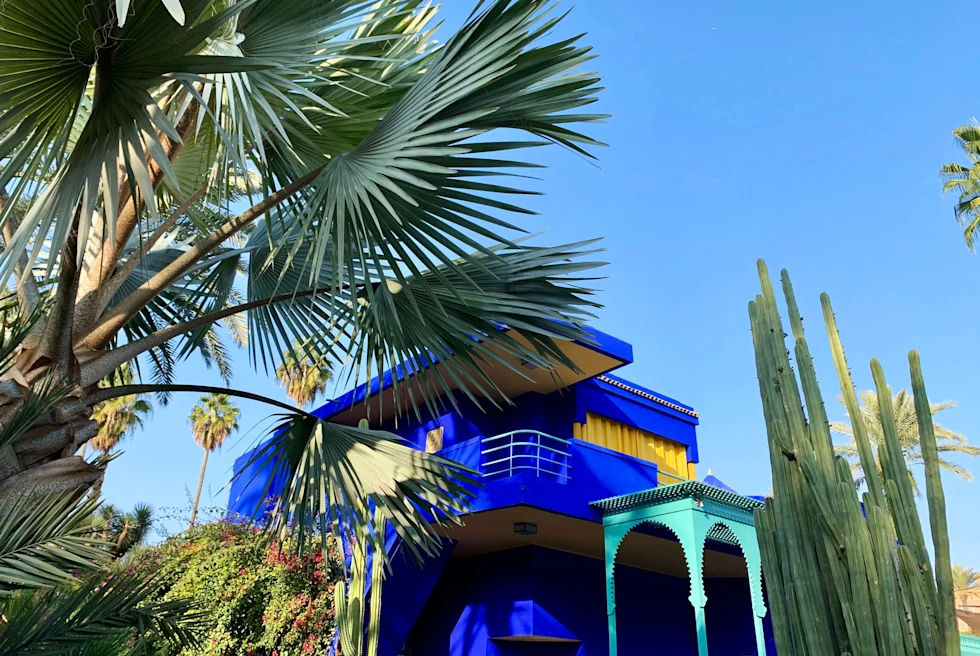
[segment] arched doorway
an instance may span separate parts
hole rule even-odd
[[[762,503],[694,480],[595,502],[591,504],[602,511],[605,545],[606,589],[610,656],[618,656],[618,636],[615,570],[618,553],[626,536],[638,526],[648,524],[663,526],[675,536],[683,552],[688,570],[690,594],[688,598],[694,610],[698,655],[709,656],[705,612],[707,600],[704,582],[704,551],[706,542],[727,539],[736,542],[743,552],[748,577],[754,633],[758,654],[766,654],[762,620],[766,613],[762,592],[761,562],[752,513]]]
[[[740,656],[756,653],[762,648],[761,656],[765,656],[764,647],[760,647],[756,642],[754,614],[748,564],[738,537],[726,524],[717,523],[709,528],[703,546],[703,575],[706,601],[705,618],[709,651],[714,656]]]
[[[680,656],[695,656],[698,652],[695,611],[687,601],[691,592],[688,562],[678,536],[666,525],[656,522],[644,522],[633,527],[624,537],[617,551],[612,578],[616,605],[616,634],[619,653],[626,654],[652,653],[659,653]]]

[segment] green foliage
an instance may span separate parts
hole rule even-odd
[[[788,273],[781,273],[798,372],[793,372],[774,291],[763,261],[758,262],[762,292],[748,305],[769,445],[775,495],[755,515],[778,652],[783,656],[822,656],[832,654],[851,656],[957,656],[960,652],[956,626],[948,535],[935,429],[917,352],[909,354],[915,413],[925,473],[935,564],[929,558],[896,422],[891,392],[877,359],[871,361],[883,436],[877,455],[881,463],[880,475],[827,294],[820,297],[833,357],[868,490],[860,503],[848,461],[835,455],[819,386]]]
[[[87,443],[96,451],[109,452],[126,437],[132,434],[135,430],[144,426],[144,421],[152,415],[152,406],[139,395],[127,395],[110,399],[93,407],[92,418],[99,423],[99,432]],[[128,363],[98,384],[100,388],[132,384],[134,379],[132,369]]]
[[[923,463],[918,425],[912,396],[903,388],[891,398],[898,438],[905,462],[910,466]],[[876,460],[879,477],[883,474],[878,451],[883,447],[885,440],[878,403],[878,398],[875,390],[866,390],[859,394],[862,416]],[[980,455],[980,446],[971,445],[965,436],[934,423],[934,428],[937,439],[937,450],[939,454],[957,453],[975,457]],[[850,437],[850,444],[834,444],[836,453],[852,461],[852,470],[859,485],[864,482],[859,456],[851,425],[843,422],[830,422],[830,432]],[[941,457],[938,461],[940,468],[955,474],[970,482],[973,477],[967,469]],[[945,410],[956,407],[956,403],[951,400],[939,403],[930,404],[930,412],[933,416]],[[921,495],[921,489],[913,471],[909,467],[909,477],[916,495]],[[844,397],[838,397],[839,402],[844,405]]]
[[[61,493],[37,497],[26,494],[4,508],[0,518],[0,597],[8,596],[21,589],[45,588],[76,581],[73,572],[98,569],[108,564],[109,554],[106,543],[91,529],[91,516],[99,504],[94,499],[82,499],[76,494]]]
[[[954,565],[952,569],[953,584],[956,591],[967,590],[980,587],[980,574],[977,570],[960,565]]]
[[[980,233],[980,124],[974,122],[953,129],[954,139],[968,159],[969,166],[951,162],[941,167],[939,172],[944,194],[957,194],[957,201],[954,207],[954,215],[964,232],[964,237],[968,248],[975,252],[976,241]]]
[[[343,570],[330,537],[326,549],[312,548],[299,555],[293,545],[270,546],[261,531],[247,524],[213,523],[202,525],[156,546],[134,553],[130,568],[157,572],[164,583],[161,601],[193,600],[211,610],[209,629],[198,646],[176,652],[181,656],[270,656],[274,653],[284,656],[326,653],[334,634],[333,601],[334,583],[342,578]]]
[[[180,648],[194,646],[203,617],[191,600],[160,600],[160,580],[150,571],[121,571],[111,563],[111,546],[100,538],[91,514],[98,504],[94,499],[75,494],[51,494],[43,496],[26,495],[4,508],[0,528],[0,656],[26,655],[117,656],[140,653],[151,643],[164,648],[175,645]]]
[[[238,419],[240,415],[240,411],[227,394],[211,394],[201,397],[198,404],[193,407],[189,415],[195,442],[205,450],[212,451],[221,447],[228,436],[238,429]]]
[[[117,558],[123,557],[130,551],[143,543],[154,523],[154,515],[152,507],[146,504],[136,504],[131,512],[122,512],[111,504],[103,504],[92,517],[92,527],[96,535],[106,542],[112,554]]]
[[[295,402],[298,408],[305,408],[326,391],[328,382],[332,379],[332,365],[329,359],[313,348],[309,342],[301,343],[297,341],[293,347],[283,352],[283,363],[276,368],[276,377],[284,388],[288,397]]]

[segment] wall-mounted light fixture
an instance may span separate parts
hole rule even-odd
[[[521,535],[533,535],[537,534],[537,528],[536,524],[524,522],[519,523],[514,523],[514,532]]]

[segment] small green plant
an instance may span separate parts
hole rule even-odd
[[[829,426],[801,318],[787,271],[782,271],[782,282],[792,334],[797,372],[792,369],[776,299],[765,263],[759,260],[762,293],[748,304],[769,447],[775,495],[755,515],[777,647],[780,656],[959,656],[960,648],[956,626],[949,544],[935,430],[917,352],[909,352],[912,391],[923,461],[936,565],[929,558],[896,425],[891,393],[878,360],[871,360],[884,440],[877,452],[881,467],[880,475],[843,349],[828,296],[820,296],[831,349],[867,488],[861,502],[847,460],[835,456]]]

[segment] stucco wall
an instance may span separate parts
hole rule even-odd
[[[411,640],[412,656],[448,656],[543,655],[608,656],[603,564],[598,560],[533,546],[450,562],[416,624]],[[618,631],[621,656],[659,654],[685,656],[697,654],[693,609],[687,600],[688,580],[622,566],[617,568]],[[745,579],[709,579],[707,618],[711,656],[743,656],[756,653],[748,588]],[[519,643],[492,639],[519,635],[572,639],[580,643]]]

